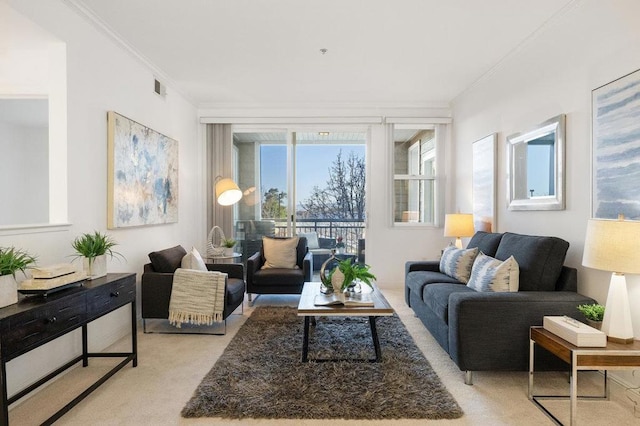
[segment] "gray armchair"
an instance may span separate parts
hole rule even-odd
[[[263,268],[265,262],[264,247],[247,259],[247,290],[249,302],[252,302],[252,294],[301,294],[304,282],[310,282],[312,275],[312,254],[308,252],[307,245],[307,239],[304,237],[300,237],[296,250],[297,257],[296,262],[297,268],[293,269],[277,268]]]

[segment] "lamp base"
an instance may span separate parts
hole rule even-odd
[[[601,330],[606,334],[609,341],[620,343],[629,343],[633,342],[635,336],[633,330],[626,281],[624,274],[620,273],[612,273]]]
[[[621,338],[609,336],[607,336],[607,340],[614,343],[625,344],[632,344],[635,340],[633,337],[629,338]]]

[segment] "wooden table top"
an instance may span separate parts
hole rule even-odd
[[[316,295],[320,294],[321,282],[305,282],[298,307],[298,316],[392,316],[395,312],[384,296],[374,283],[373,289],[366,284],[362,284],[362,294],[370,294],[374,303],[374,307],[368,306],[348,307],[340,305],[324,306],[314,306],[314,300]]]

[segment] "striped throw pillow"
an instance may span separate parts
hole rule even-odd
[[[517,292],[519,287],[519,266],[514,257],[512,256],[503,261],[490,257],[480,251],[474,262],[469,280],[467,286],[472,288],[480,292]]]
[[[469,279],[474,261],[478,253],[478,248],[466,249],[459,249],[453,246],[448,246],[443,252],[440,262],[439,268],[441,272],[456,279],[462,283],[467,283]]]

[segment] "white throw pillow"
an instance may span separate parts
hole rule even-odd
[[[203,271],[207,271],[206,265],[203,259],[198,251],[195,247],[192,247],[192,250],[183,257],[181,263],[181,268],[185,269],[189,269]]]
[[[462,283],[467,283],[471,274],[472,267],[479,250],[478,248],[466,249],[459,249],[454,246],[448,246],[443,252],[440,262],[439,270],[443,273],[454,278]]]
[[[285,238],[275,238],[263,237],[263,250],[265,261],[263,268],[280,268],[293,269],[298,268],[296,263],[297,259],[297,248],[299,240],[299,237]]]
[[[519,266],[513,255],[503,262],[488,256],[481,252],[475,260],[469,281],[467,286],[481,292],[517,292],[519,288]]]
[[[313,249],[318,249],[320,248],[319,243],[318,236],[317,232],[310,232],[308,233],[299,233],[298,236],[301,237],[306,237],[307,241],[307,245],[308,249],[312,250]]]

